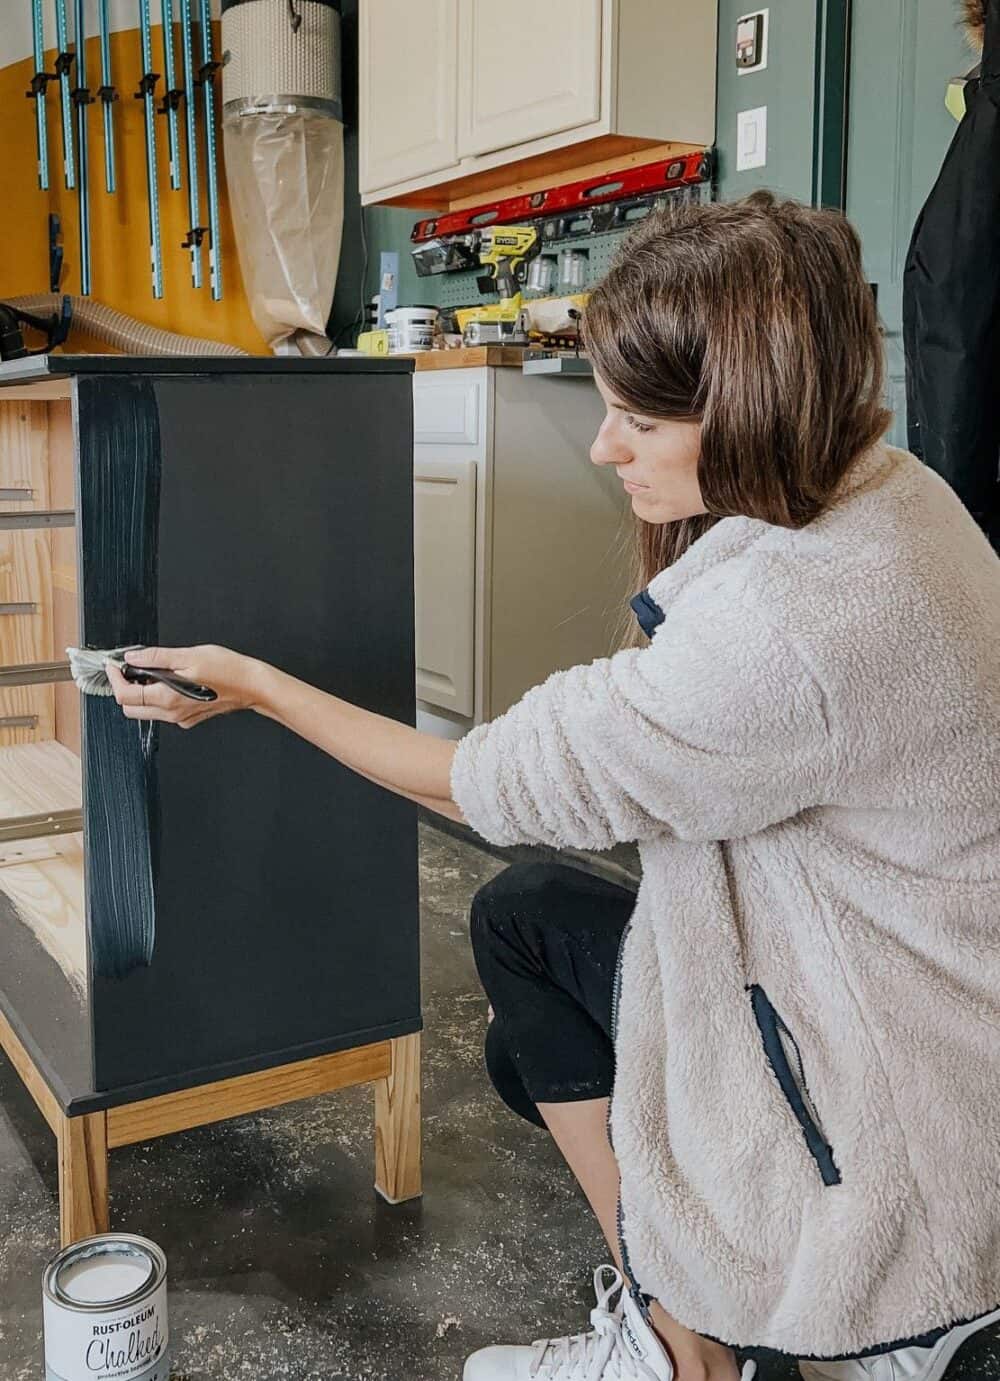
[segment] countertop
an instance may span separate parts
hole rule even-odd
[[[459,349],[426,351],[407,356],[392,356],[388,358],[412,360],[416,371],[482,367],[484,366],[521,368],[526,352],[522,347],[512,346],[489,345],[477,347],[464,347]]]

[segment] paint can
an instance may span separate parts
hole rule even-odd
[[[45,1381],[169,1381],[166,1257],[152,1241],[126,1234],[107,1234],[84,1239],[64,1249],[46,1267],[43,1282]]]
[[[432,349],[435,327],[439,313],[437,307],[425,306],[400,307],[386,313],[388,332],[388,349],[390,354],[423,352]]]

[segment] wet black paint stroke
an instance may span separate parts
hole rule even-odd
[[[85,725],[87,766],[84,796],[88,835],[88,882],[92,973],[100,977],[121,977],[152,960],[155,938],[155,888],[150,837],[150,801],[155,788],[154,735],[150,726],[127,720],[113,699],[90,696],[85,697]]]
[[[86,646],[109,649],[135,643],[154,644],[158,641],[157,574],[160,483],[160,429],[152,379],[83,377],[78,382],[77,402],[80,445],[80,497],[77,532],[80,540],[83,637]],[[99,977],[120,977],[151,962],[155,940],[155,855],[157,792],[156,770],[157,726],[126,719],[112,698],[83,696],[84,805],[88,869],[87,878],[92,972]]]

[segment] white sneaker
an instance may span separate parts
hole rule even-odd
[[[941,1381],[952,1359],[960,1346],[979,1331],[1000,1321],[1000,1309],[990,1315],[953,1328],[929,1348],[912,1347],[865,1359],[844,1361],[801,1361],[798,1367],[803,1381]]]
[[[480,1350],[467,1359],[462,1381],[673,1381],[674,1370],[666,1351],[623,1286],[623,1278],[614,1266],[604,1265],[593,1272],[597,1303],[590,1316],[592,1331],[556,1339],[540,1340],[529,1346],[495,1346]],[[756,1365],[750,1361],[743,1370],[742,1381],[754,1381]],[[616,1306],[611,1302],[620,1295]]]

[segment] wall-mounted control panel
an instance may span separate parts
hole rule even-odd
[[[764,70],[767,66],[768,48],[769,10],[765,9],[742,16],[737,22],[736,37],[736,64],[738,72],[743,75]]]

